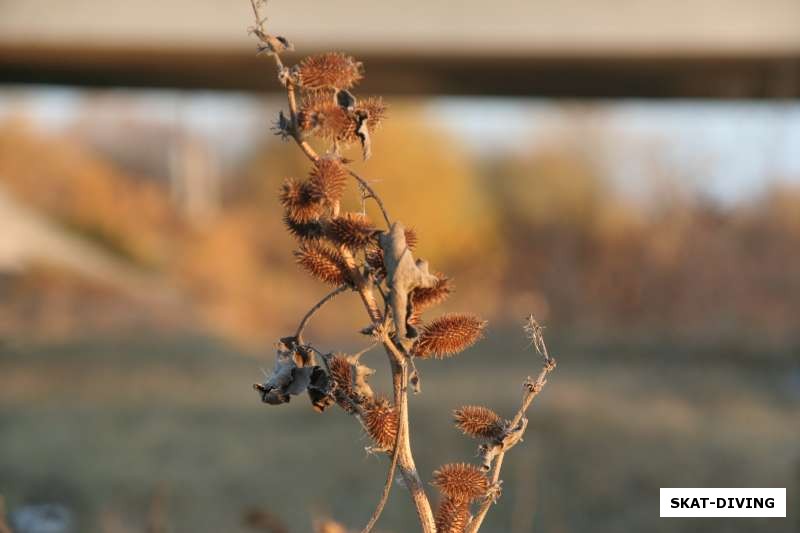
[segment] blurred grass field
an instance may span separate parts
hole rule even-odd
[[[162,487],[170,531],[219,532],[247,531],[241,517],[255,507],[279,516],[295,532],[310,531],[313,517],[329,515],[356,529],[363,526],[377,500],[387,461],[364,453],[368,442],[355,420],[335,408],[319,416],[302,396],[281,407],[262,406],[250,386],[273,361],[271,349],[254,357],[213,339],[189,335],[161,337],[144,332],[135,336],[84,339],[52,346],[20,341],[0,347],[0,490],[11,508],[27,502],[62,501],[77,513],[81,531],[143,532],[153,494]],[[531,424],[525,442],[509,455],[504,472],[504,495],[488,517],[488,532],[708,531],[710,521],[658,520],[658,489],[673,486],[788,487],[789,519],[714,520],[714,532],[797,532],[800,479],[800,373],[795,352],[752,353],[728,348],[673,346],[660,342],[598,344],[552,332],[548,342],[560,365],[530,413]],[[540,366],[517,331],[492,330],[487,340],[453,360],[422,363],[423,393],[411,399],[413,447],[424,479],[441,463],[472,460],[476,446],[449,425],[450,411],[465,402],[485,404],[508,416],[516,408],[522,379]],[[380,531],[416,531],[408,495],[398,486],[379,525]],[[368,365],[384,370],[385,356],[377,350],[366,356]]]

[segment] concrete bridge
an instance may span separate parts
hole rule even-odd
[[[372,0],[271,0],[268,6],[269,25],[296,42],[301,54],[327,49],[348,50],[367,62],[369,75],[362,90],[381,93],[517,95],[567,97],[639,97],[782,98],[800,96],[800,3],[796,0],[695,0],[686,3],[669,0],[512,0],[478,1],[410,0],[402,2],[376,2]],[[274,72],[253,54],[254,46],[244,30],[253,18],[248,0],[144,0],[130,1],[74,0],[66,3],[47,0],[0,0],[0,82],[53,83],[73,85],[163,87],[274,90]]]

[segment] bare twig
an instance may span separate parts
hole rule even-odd
[[[544,359],[544,365],[535,380],[528,376],[524,383],[524,390],[520,407],[509,424],[509,428],[516,428],[527,422],[524,418],[528,408],[547,382],[546,376],[556,368],[556,360],[549,355],[542,333],[542,329],[532,314],[527,319],[523,327],[529,339],[539,355]],[[477,533],[495,498],[496,497],[487,497],[481,505],[478,512],[471,521],[466,529],[466,533]],[[491,482],[493,486],[497,487],[500,480],[500,472],[502,467],[504,456],[508,448],[500,450],[495,459],[492,469]],[[520,441],[518,436],[514,443]],[[524,431],[524,424],[521,429]]]
[[[303,344],[302,335],[305,328],[314,314],[329,301],[339,294],[345,291],[349,288],[347,285],[341,285],[329,293],[313,306],[305,315],[298,326],[294,336],[297,340],[298,344]]]
[[[387,477],[382,492],[381,497],[368,523],[363,529],[361,533],[370,533],[380,517],[387,502],[393,485],[403,437],[403,429],[399,424],[392,453],[390,466],[387,472]],[[402,370],[404,387],[407,389],[408,377],[407,367],[404,365]],[[400,409],[407,409],[407,402],[401,402]],[[404,413],[398,411],[398,418],[402,419]],[[408,431],[406,426],[405,431]]]
[[[349,170],[350,175],[358,181],[359,185],[368,193],[363,197],[373,199],[377,204],[388,227],[392,225],[390,218],[382,200],[368,183],[368,182],[353,171]]]

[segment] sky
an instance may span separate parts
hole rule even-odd
[[[689,188],[724,202],[734,202],[756,193],[775,180],[800,184],[800,104],[789,102],[731,101],[564,101],[518,98],[439,97],[423,101],[433,118],[478,157],[528,151],[556,140],[568,140],[593,153],[596,164],[603,165],[621,191],[635,194],[652,182],[652,161],[658,160]],[[140,120],[176,125],[204,138],[220,150],[223,160],[233,161],[247,152],[265,131],[264,105],[280,106],[280,100],[266,101],[260,96],[247,93],[116,89],[90,92],[71,88],[0,86],[0,121],[21,114],[45,130],[61,131],[85,116],[89,108],[93,118],[113,122],[121,109]]]

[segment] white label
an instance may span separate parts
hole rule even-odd
[[[786,488],[660,488],[660,517],[786,517]]]

